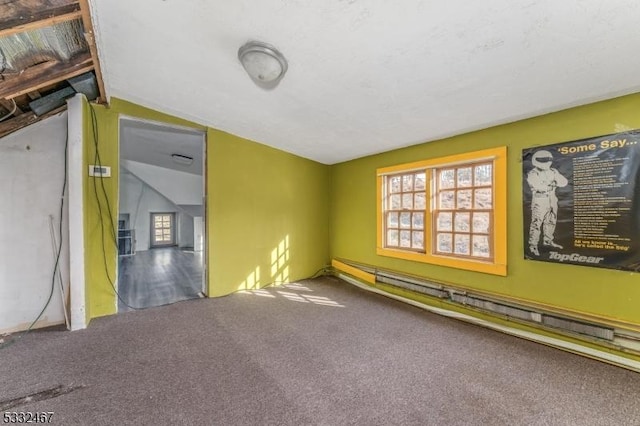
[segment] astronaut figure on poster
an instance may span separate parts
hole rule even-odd
[[[540,237],[542,231],[542,244],[553,248],[562,249],[562,246],[554,242],[554,235],[556,226],[558,210],[558,199],[556,193],[556,187],[565,187],[569,181],[555,169],[551,167],[554,156],[548,150],[538,150],[533,154],[532,159],[533,168],[528,173],[526,179],[532,194],[531,207],[531,219],[529,233],[529,252],[536,256],[540,256],[539,249]]]

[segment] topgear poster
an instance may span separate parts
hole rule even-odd
[[[615,134],[532,148],[523,150],[523,188],[524,240],[525,258],[534,260],[633,271],[640,271],[640,129]]]

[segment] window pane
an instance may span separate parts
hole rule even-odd
[[[475,186],[492,185],[492,164],[485,164],[481,165],[475,167]]]
[[[438,233],[437,236],[437,250],[438,252],[447,253],[451,253],[452,251],[452,234],[444,233]]]
[[[170,225],[170,221],[164,221],[163,223],[163,227],[166,228],[170,228],[171,224]]]
[[[455,207],[455,191],[443,191],[440,193],[439,208],[442,209],[454,209]]]
[[[475,189],[474,207],[478,209],[492,209],[492,189],[490,188]]]
[[[407,247],[407,248],[411,247],[411,231],[400,231],[400,247]]]
[[[403,228],[410,228],[411,226],[411,213],[409,212],[402,212],[400,215],[400,227]]]
[[[157,229],[156,231],[155,229],[155,234],[156,238],[158,237],[162,237],[163,234],[162,229]]]
[[[162,217],[160,216],[154,216],[154,222],[157,224],[162,222]]]
[[[488,233],[490,225],[490,214],[487,212],[477,212],[473,214],[473,233]]]
[[[406,192],[413,191],[413,175],[405,175],[403,176],[402,177],[402,182],[403,192]]]
[[[470,213],[462,213],[458,212],[455,213],[454,230],[457,232],[470,232]]]
[[[413,213],[412,218],[412,228],[417,229],[423,229],[424,227],[424,213]]]
[[[163,221],[169,221],[171,220],[171,216],[169,215],[163,215]]]
[[[390,209],[395,210],[399,210],[401,207],[401,198],[400,194],[394,194],[389,197],[390,203],[389,201],[390,206],[389,204]]]
[[[457,170],[457,183],[458,187],[468,187],[472,186],[472,169],[473,168],[470,167],[466,168],[461,168]]]
[[[470,190],[459,190],[461,191],[457,191],[457,209],[470,209],[472,206],[471,200],[472,196],[472,191]]]
[[[387,233],[387,246],[392,246],[397,247],[398,245],[398,232],[400,231],[394,230],[388,230]]]
[[[421,210],[426,209],[426,197],[425,193],[416,193],[414,196],[414,209],[417,210]]]
[[[402,208],[405,209],[413,209],[413,196],[412,192],[407,194],[403,194],[402,197]]]
[[[398,213],[396,212],[389,212],[387,215],[387,225],[388,227],[397,228],[398,226]]]
[[[439,212],[437,215],[437,231],[452,231],[452,213],[448,212]]]
[[[425,173],[418,173],[416,174],[415,175],[414,186],[414,190],[417,191],[425,190],[426,186],[426,177]]]
[[[472,255],[479,257],[490,257],[490,251],[489,240],[488,236],[484,235],[473,235],[473,248]]]
[[[170,238],[171,234],[171,231],[166,229],[163,232],[164,237],[166,238]]]
[[[413,231],[412,234],[412,247],[418,249],[423,249],[424,247],[424,233],[421,231]]]
[[[469,255],[470,253],[470,236],[466,234],[455,234],[455,247],[454,254]]]
[[[439,188],[442,189],[455,188],[455,169],[444,169],[446,170],[441,170],[440,175]]]
[[[389,178],[389,190],[391,193],[395,193],[400,192],[401,188],[401,177],[399,176],[393,176]]]

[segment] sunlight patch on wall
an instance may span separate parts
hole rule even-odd
[[[276,284],[289,282],[289,265],[290,253],[289,234],[283,239],[281,240],[271,253],[271,274],[272,282]]]
[[[239,284],[237,288],[239,290],[252,290],[260,288],[260,266],[257,266],[254,270],[247,275],[246,279]]]

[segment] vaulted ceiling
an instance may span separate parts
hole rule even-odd
[[[124,99],[263,143],[325,164],[334,163],[638,91],[640,87],[640,40],[637,29],[640,18],[640,3],[636,0],[487,0],[483,1],[453,0],[340,0],[322,1],[288,0],[91,0],[90,4],[107,96]],[[277,87],[266,91],[248,77],[237,58],[238,48],[250,39],[275,45],[288,60],[289,70]]]

